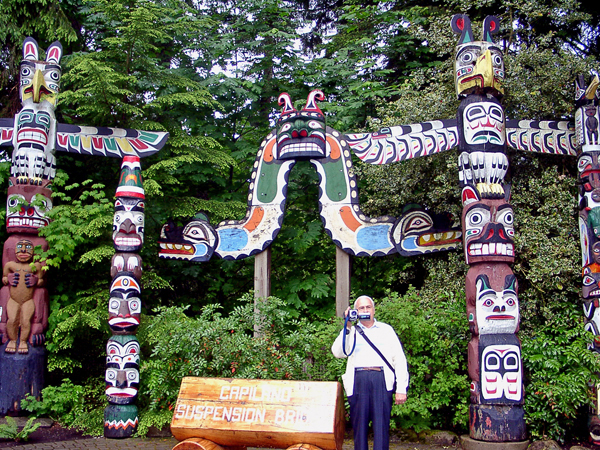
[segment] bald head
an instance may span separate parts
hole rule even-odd
[[[374,302],[372,298],[368,296],[364,295],[362,296],[360,296],[355,300],[354,305],[354,309],[358,309],[359,300],[362,304],[362,302],[370,302],[371,305],[374,309]]]

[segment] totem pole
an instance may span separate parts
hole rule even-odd
[[[134,430],[130,423],[137,423],[137,408],[129,405],[137,393],[138,381],[139,346],[133,334],[139,323],[139,281],[141,273],[141,260],[137,254],[143,240],[143,192],[139,158],[154,154],[165,145],[169,133],[100,127],[83,127],[58,123],[54,115],[61,73],[60,61],[63,51],[60,42],[53,42],[46,51],[46,61],[40,61],[38,43],[31,37],[23,42],[23,58],[20,69],[20,96],[22,108],[14,119],[0,118],[0,146],[13,146],[11,173],[9,180],[6,223],[9,236],[3,248],[3,286],[0,290],[0,333],[2,340],[0,351],[0,414],[19,411],[21,399],[28,393],[38,398],[43,387],[45,330],[48,324],[48,293],[44,285],[47,279],[44,265],[34,259],[34,249],[48,250],[47,241],[37,235],[39,228],[48,224],[47,212],[52,208],[51,183],[55,175],[55,151],[123,158],[123,164],[115,209],[113,241],[118,254],[113,258],[110,312],[109,324],[114,334],[107,346],[107,383],[114,374],[116,390],[106,389],[111,406],[121,405],[121,411],[108,407],[106,426],[114,437],[130,436]],[[124,306],[118,303],[123,298],[131,313],[123,315]],[[127,378],[127,388],[122,388],[121,379],[124,373]]]
[[[237,260],[258,254],[268,249],[280,230],[284,215],[289,174],[297,160],[309,160],[319,175],[319,211],[325,230],[340,251],[346,255],[363,256],[382,256],[397,253],[408,256],[455,249],[460,241],[460,228],[454,228],[447,215],[434,215],[417,205],[408,205],[399,218],[387,216],[371,218],[361,212],[356,178],[352,171],[351,148],[361,148],[358,135],[346,136],[326,126],[325,116],[317,104],[317,100],[324,100],[324,94],[319,90],[314,90],[308,96],[305,107],[299,111],[295,109],[288,93],[279,95],[279,103],[283,108],[276,128],[266,138],[259,149],[251,176],[248,197],[248,210],[245,218],[237,221],[225,221],[216,226],[211,225],[203,212],[180,226],[171,221],[161,229],[159,257],[167,259],[176,259],[198,262],[208,261],[213,255],[230,260]],[[456,132],[436,132],[440,122],[408,130],[395,130],[398,136],[406,132],[410,150],[398,159],[406,159],[435,152],[457,138]],[[379,139],[369,134],[367,138]],[[365,154],[369,154],[369,149],[364,148]]]
[[[600,101],[598,89],[600,81],[596,75],[587,87],[584,75],[579,75],[575,82],[575,104],[576,108],[575,127],[577,145],[580,150],[577,164],[579,173],[579,223],[582,258],[582,275],[583,279],[582,296],[585,321],[585,329],[593,333],[594,339],[589,345],[590,350],[600,354],[600,311],[598,304],[600,297],[600,144],[598,132],[599,115],[598,108]],[[596,404],[590,413],[589,427],[591,442],[600,443],[600,421],[598,403],[598,386],[594,386]]]
[[[111,263],[111,275],[112,279],[109,304],[109,326],[113,334],[107,345],[106,384],[106,394],[109,404],[105,409],[104,435],[108,438],[121,438],[133,436],[138,424],[138,410],[135,404],[139,386],[139,369],[140,347],[135,334],[140,323],[141,305],[141,288],[142,260],[138,253],[143,245],[144,231],[144,196],[139,158],[134,156],[126,156],[123,160],[120,179],[116,194],[115,211],[113,226],[113,244],[116,251]]]
[[[526,435],[523,406],[523,386],[520,342],[516,335],[519,323],[518,283],[508,263],[514,262],[514,243],[513,212],[509,202],[511,189],[503,182],[508,166],[504,111],[500,102],[503,96],[504,65],[501,49],[493,43],[492,35],[499,31],[499,20],[489,15],[483,23],[483,40],[474,41],[469,18],[465,15],[455,15],[452,20],[452,30],[461,35],[455,58],[455,78],[457,95],[461,101],[457,115],[459,134],[459,177],[462,189],[464,250],[466,261],[469,266],[465,285],[468,317],[472,338],[468,347],[468,365],[471,382],[470,437],[475,440],[496,442],[525,441]]]

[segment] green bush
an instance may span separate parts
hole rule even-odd
[[[103,430],[103,410],[105,406],[104,387],[103,381],[98,378],[92,378],[83,386],[74,384],[68,379],[63,379],[61,386],[49,386],[43,389],[41,401],[30,395],[21,401],[22,409],[30,412],[39,417],[49,417],[66,427],[81,430],[93,435],[101,435]]]

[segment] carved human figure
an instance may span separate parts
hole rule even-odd
[[[32,263],[34,252],[34,245],[30,240],[22,239],[17,243],[15,251],[16,261],[10,261],[4,265],[2,283],[10,287],[10,295],[7,306],[7,332],[9,340],[5,350],[9,353],[28,353],[27,341],[31,332],[31,324],[35,311],[34,292],[36,288],[41,287],[44,283],[44,276],[41,262]],[[22,330],[19,337],[19,328]],[[17,340],[20,341],[17,349]]]
[[[139,370],[140,348],[139,343],[134,335],[116,335],[111,337],[107,344],[106,371],[105,375],[106,387],[106,395],[110,403],[115,404],[129,404],[133,403],[137,395],[139,387]]]

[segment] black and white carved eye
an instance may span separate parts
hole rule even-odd
[[[501,54],[496,53],[492,53],[492,63],[494,67],[502,67],[503,65],[503,59]]]
[[[489,115],[494,119],[500,122],[503,122],[504,120],[503,112],[502,108],[499,107],[495,105],[494,105],[489,108]]]
[[[323,128],[323,124],[321,122],[313,120],[312,120],[308,122],[308,126],[313,129],[319,129]]]
[[[61,73],[59,71],[55,70],[51,70],[46,73],[46,74],[52,81],[57,82],[60,80]]]
[[[479,227],[490,220],[489,211],[482,209],[474,209],[467,214],[466,219],[468,226]]]
[[[514,370],[519,368],[519,359],[517,354],[512,352],[508,354],[507,354],[504,359],[504,368],[510,370]]]
[[[128,381],[137,381],[139,376],[137,371],[133,369],[134,370],[128,370],[127,373],[127,377]]]
[[[486,358],[486,368],[489,370],[496,370],[500,368],[500,362],[498,357],[494,354],[488,354]]]
[[[27,77],[31,76],[32,72],[31,68],[27,66],[23,66],[21,69],[20,75],[23,77]]]
[[[504,210],[499,212],[498,215],[498,222],[501,223],[506,226],[512,226],[514,223],[514,217],[512,209],[506,209]]]
[[[588,168],[591,168],[592,164],[592,157],[588,155],[581,155],[578,161],[578,172],[582,172]]]
[[[511,298],[509,298],[506,300],[506,304],[511,307],[516,305],[516,303],[515,299]]]
[[[107,369],[105,373],[105,380],[109,382],[112,382],[116,380],[117,376],[117,371],[113,369]]]
[[[488,298],[489,299],[484,300],[483,305],[484,306],[489,308],[489,307],[493,306],[494,303],[493,300],[492,300]]]
[[[289,131],[292,127],[292,124],[290,123],[286,123],[281,127],[280,132],[285,132]]]
[[[473,62],[477,59],[478,55],[475,51],[464,51],[459,57],[459,61],[463,64],[468,64]]]
[[[487,115],[485,110],[482,106],[478,105],[473,105],[475,106],[472,106],[466,110],[466,116],[469,121],[471,121],[479,119],[484,117]]]

